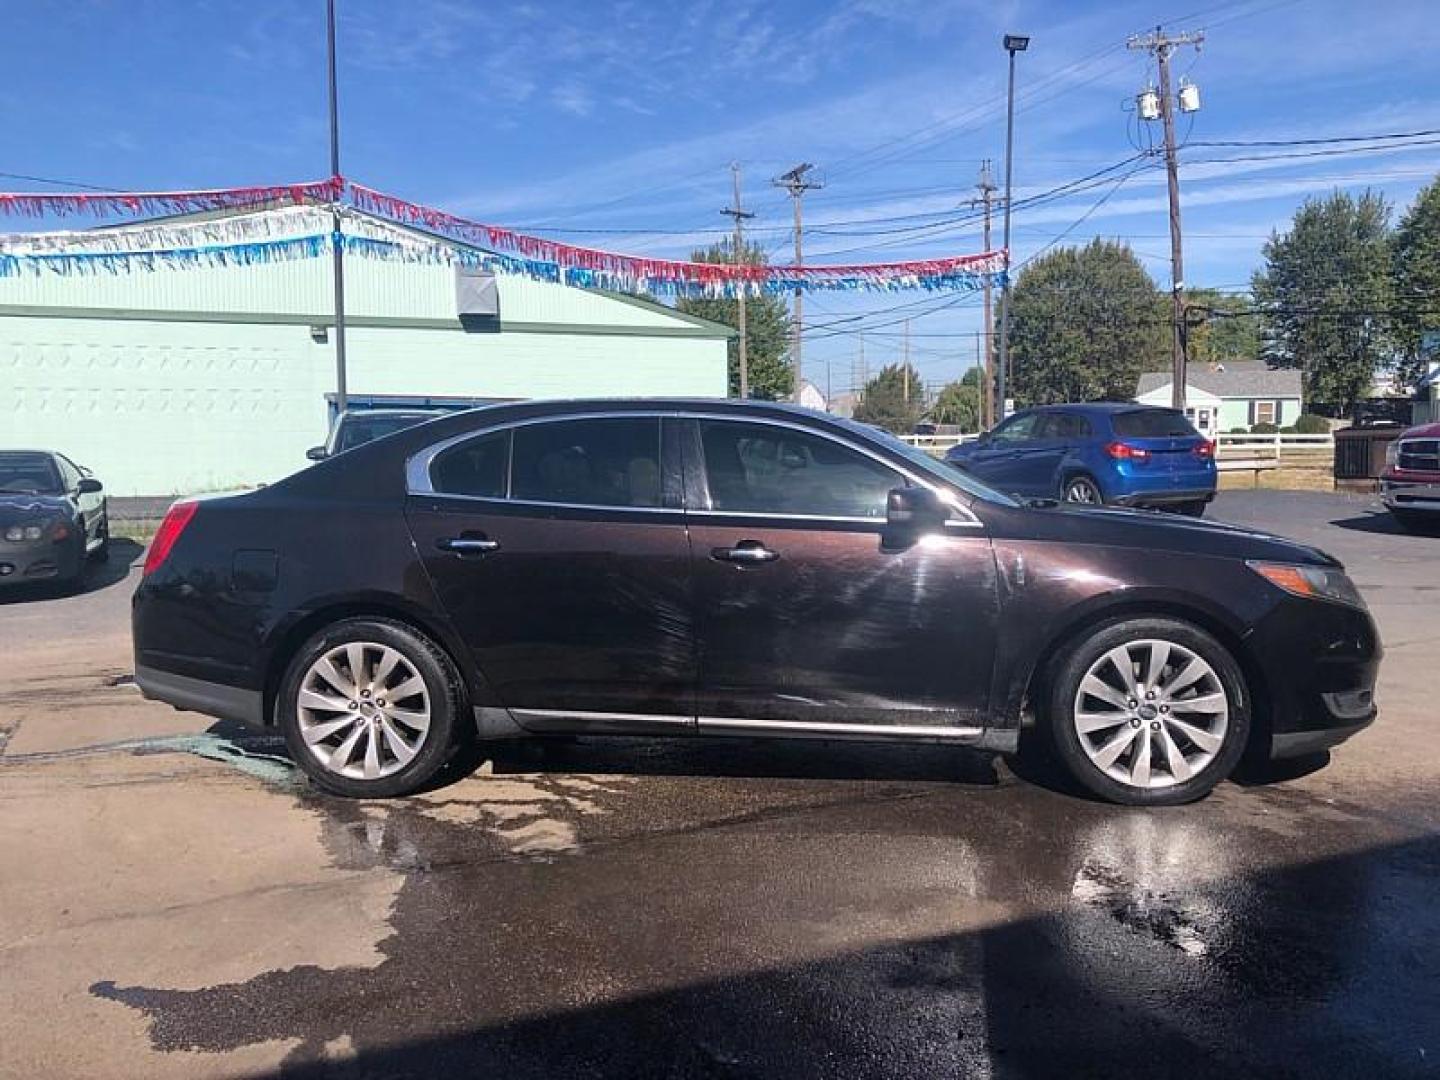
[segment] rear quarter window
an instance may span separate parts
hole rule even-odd
[[[1119,437],[1142,438],[1190,437],[1199,434],[1182,413],[1172,410],[1156,409],[1116,413],[1111,420],[1115,435]]]

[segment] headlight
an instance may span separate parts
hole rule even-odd
[[[9,542],[38,542],[45,539],[61,541],[70,535],[70,527],[62,520],[52,521],[31,522],[8,526],[4,532],[4,539]]]
[[[13,525],[6,528],[4,536],[7,541],[14,542],[32,542],[41,540],[45,531],[45,526],[40,522],[20,525]]]
[[[1387,444],[1385,458],[1387,466],[1394,468],[1398,464],[1399,448],[1399,443],[1397,439]]]
[[[1272,584],[1287,592],[1304,598],[1328,600],[1360,608],[1366,605],[1351,579],[1341,570],[1319,566],[1256,562],[1246,563],[1253,570]]]

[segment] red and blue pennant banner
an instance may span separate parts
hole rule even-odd
[[[785,266],[718,264],[651,258],[576,246],[462,218],[338,178],[310,183],[200,191],[33,194],[0,193],[0,215],[55,216],[85,214],[105,218],[234,210],[246,214],[200,222],[145,223],[97,232],[30,233],[0,237],[0,277],[24,272],[73,274],[113,273],[169,267],[226,266],[321,257],[337,245],[359,257],[411,262],[478,265],[543,281],[592,288],[651,293],[660,296],[727,296],[816,291],[967,290],[1004,279],[1004,252],[889,263]],[[320,209],[338,206],[342,209],[342,231],[334,233]]]
[[[337,201],[344,194],[344,178],[331,179],[295,184],[191,191],[135,192],[25,193],[0,193],[0,215],[33,217],[62,216],[126,217],[140,215],[161,215],[248,209],[287,202],[294,204]]]

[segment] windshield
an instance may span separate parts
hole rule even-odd
[[[352,449],[379,438],[390,435],[434,418],[434,414],[417,413],[365,416],[347,416],[341,420],[335,453]]]
[[[33,494],[56,495],[63,494],[59,471],[50,455],[37,453],[0,453],[0,493],[11,494]]]
[[[972,476],[904,441],[889,431],[842,418],[830,418],[856,433],[874,441],[878,441],[916,466],[971,495],[989,502],[1012,507],[1020,505],[1016,500],[979,482]]]

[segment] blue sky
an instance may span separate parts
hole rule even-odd
[[[1190,141],[1282,140],[1440,128],[1440,15],[1433,0],[1163,0],[1156,3],[962,0],[695,0],[691,3],[468,0],[339,0],[344,172],[370,185],[482,219],[623,251],[680,256],[726,231],[731,160],[742,163],[755,236],[783,260],[791,244],[789,199],[768,180],[799,160],[817,163],[827,187],[806,197],[809,261],[880,261],[980,250],[978,227],[965,214],[982,157],[1003,165],[1005,56],[998,39],[1008,29],[1033,36],[1020,62],[1015,164],[1017,201],[1112,165],[1136,153],[1133,96],[1151,74],[1144,55],[1125,50],[1126,35],[1155,25],[1208,32],[1203,52],[1178,54],[1175,69],[1199,84],[1205,108],[1180,128]],[[320,178],[327,172],[322,0],[56,0],[19,6],[7,14],[7,76],[0,88],[7,172],[121,188],[207,187]],[[1401,209],[1440,168],[1440,144],[1353,155],[1216,163],[1203,159],[1248,153],[1190,146],[1182,172],[1188,285],[1244,286],[1270,228],[1283,225],[1305,195],[1376,186]],[[871,370],[899,352],[902,317],[911,315],[913,356],[928,381],[954,378],[974,360],[979,298],[889,295],[817,296],[807,307],[806,375],[838,390],[850,385],[862,327]],[[1106,236],[1128,240],[1163,288],[1170,284],[1163,170],[1148,170],[1015,214],[1016,261],[1050,244]],[[6,177],[7,189],[58,189]]]

